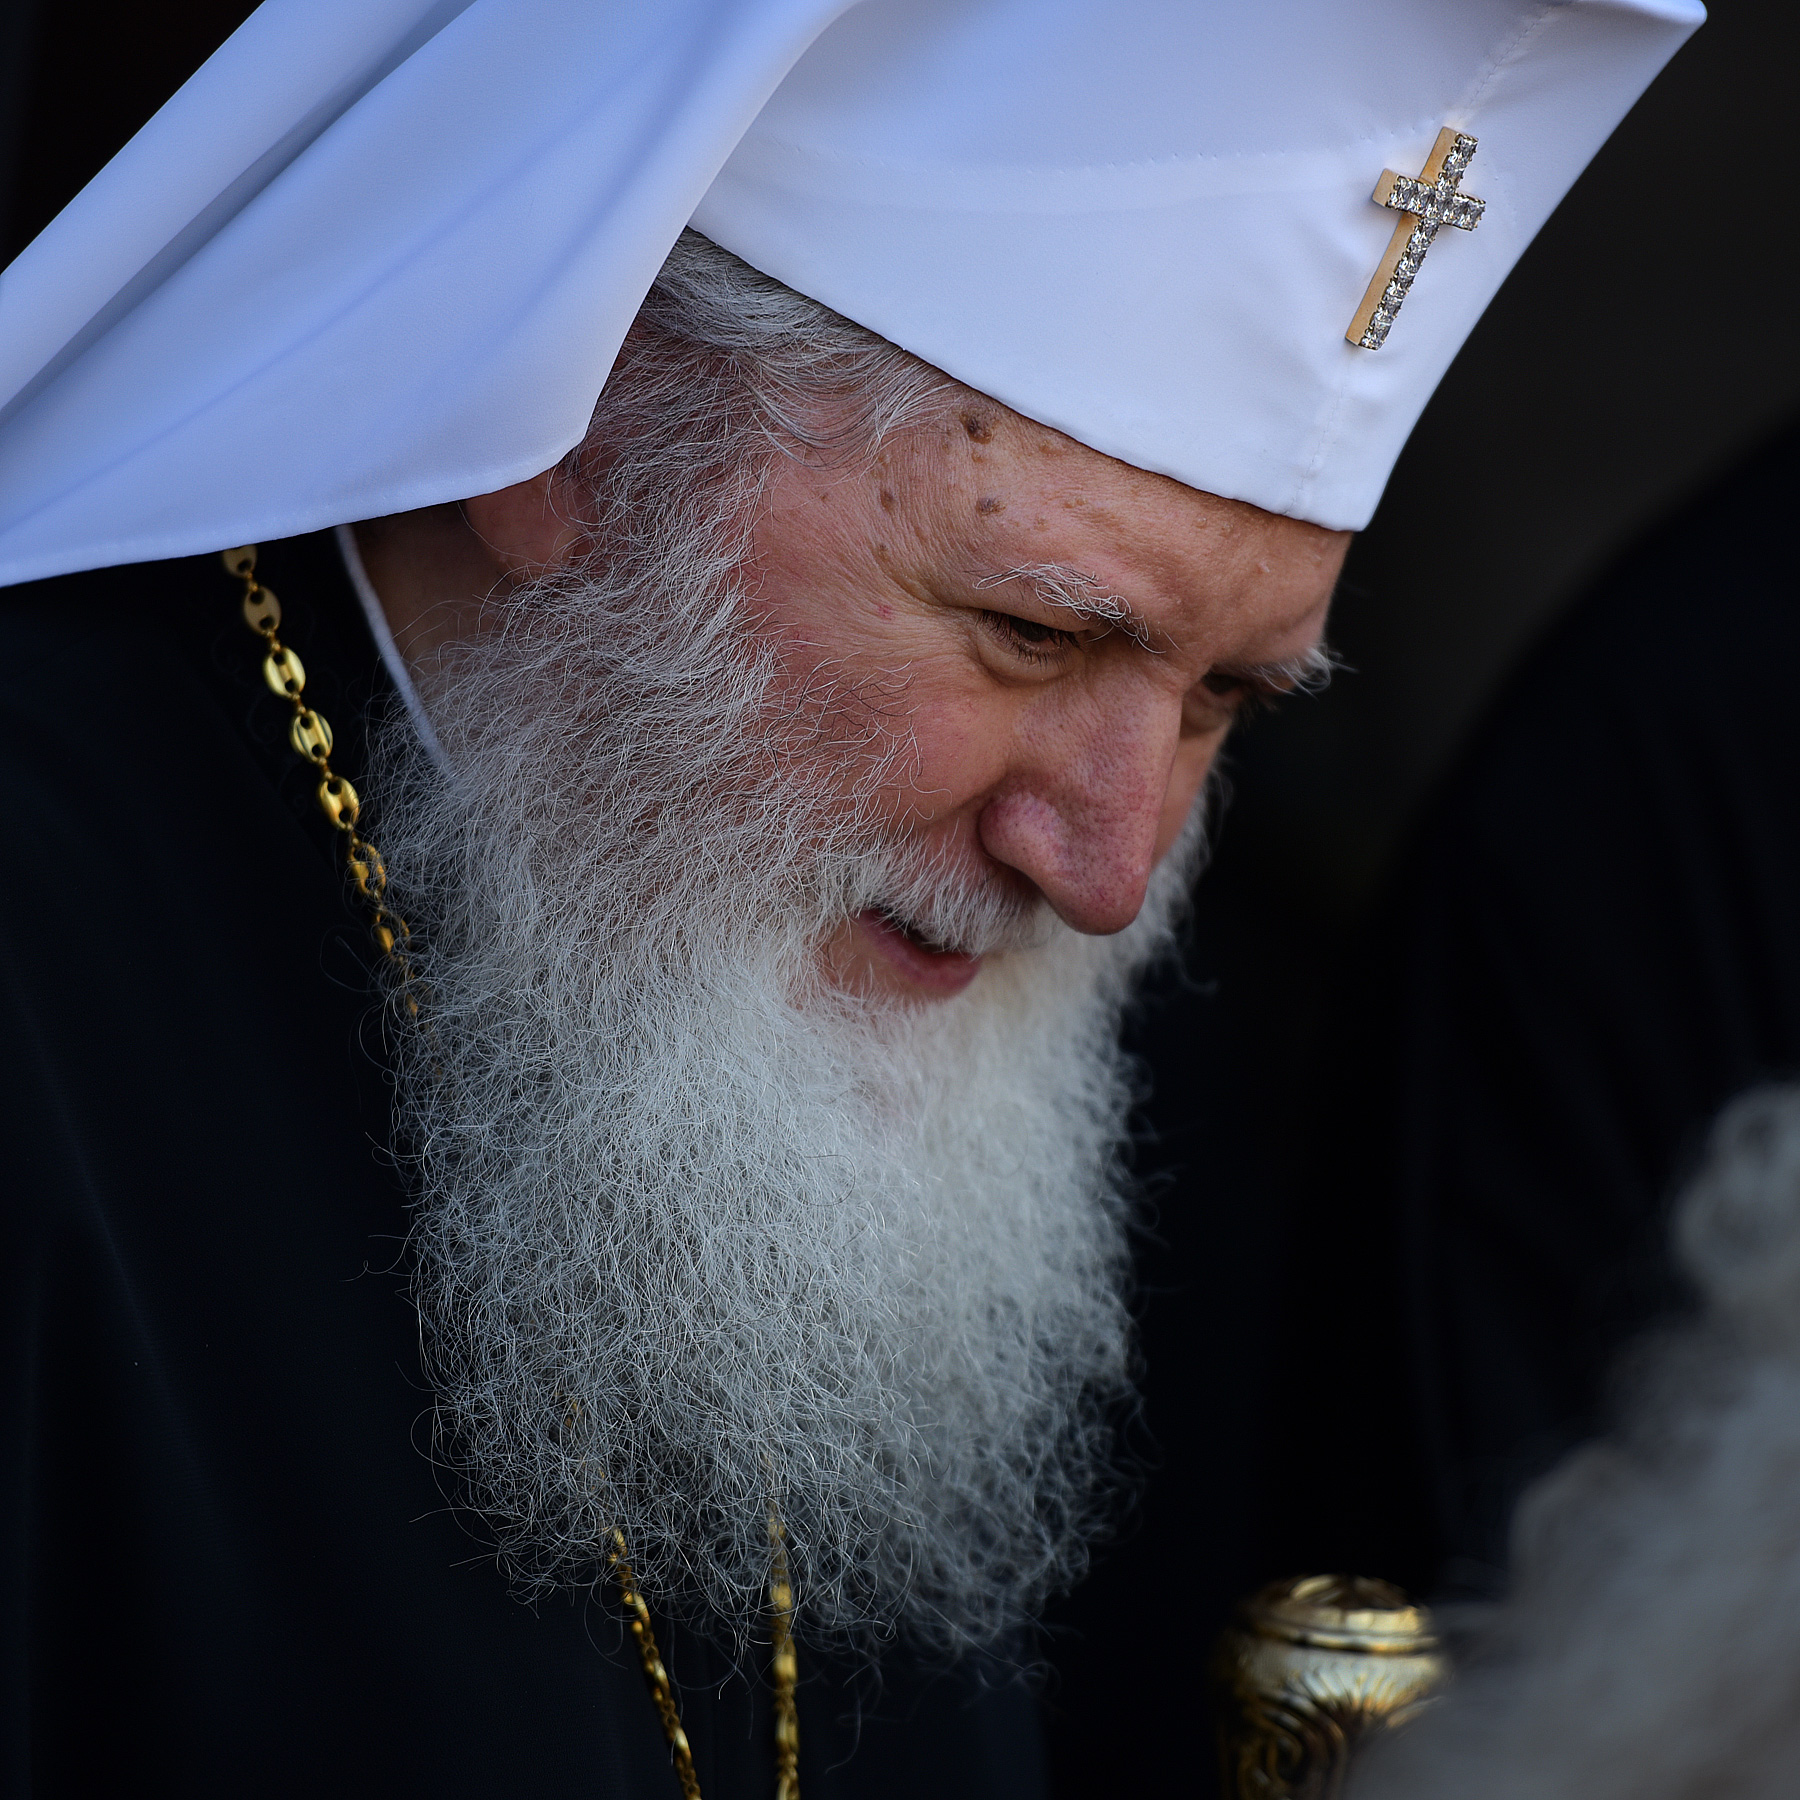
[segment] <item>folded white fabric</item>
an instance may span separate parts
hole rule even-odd
[[[1697,0],[656,0],[268,0],[0,278],[0,582],[215,548],[485,492],[545,469],[578,440],[637,304],[685,224],[1015,408],[1108,453],[1199,487],[1338,528],[1364,524],[1415,417],[1507,271],[1610,130],[1704,14]],[[1385,167],[1414,176],[1446,123],[1479,141],[1462,187],[1487,202],[1478,231],[1443,233],[1383,348],[1364,351],[1343,336],[1395,223],[1369,196]]]

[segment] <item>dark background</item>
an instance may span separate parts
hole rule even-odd
[[[1330,1156],[1310,1124],[1328,1108],[1335,1060],[1356,1054],[1340,978],[1412,835],[1509,669],[1612,556],[1800,408],[1800,341],[1791,300],[1800,257],[1778,185],[1800,51],[1800,11],[1780,0],[1720,0],[1713,17],[1639,105],[1532,246],[1459,357],[1412,437],[1376,519],[1352,552],[1332,631],[1352,670],[1327,695],[1253,724],[1230,754],[1233,798],[1198,903],[1185,973],[1159,983],[1137,1031],[1156,1078],[1141,1163],[1156,1209],[1141,1255],[1147,1403],[1138,1449],[1155,1471],[1138,1510],[1052,1629],[1053,1731],[1064,1793],[1211,1790],[1202,1670],[1212,1635],[1241,1592],[1329,1557],[1429,1585],[1429,1547],[1411,1544],[1406,1447],[1389,1405],[1403,1378],[1380,1328],[1351,1343],[1309,1338],[1304,1251],[1331,1220]],[[0,265],[12,258],[251,9],[237,2],[9,4],[0,13]],[[1363,1507],[1343,1507],[1344,1472],[1307,1461],[1339,1456],[1347,1436],[1359,1437],[1371,1470]],[[1718,197],[1727,178],[1743,177],[1770,203],[1735,214]],[[1357,1300],[1377,1323],[1391,1296],[1363,1263]]]

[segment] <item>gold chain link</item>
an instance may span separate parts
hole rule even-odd
[[[792,1599],[784,1530],[778,1512],[770,1508],[769,1531],[774,1554],[769,1588],[772,1644],[771,1671],[776,1778],[775,1800],[799,1800],[798,1759],[799,1736],[795,1694],[797,1659],[792,1634]]]
[[[293,748],[319,775],[317,798],[330,823],[344,836],[347,867],[370,913],[372,933],[380,950],[406,982],[402,1000],[415,1023],[420,1013],[407,951],[411,935],[405,920],[386,907],[387,872],[379,850],[357,831],[361,802],[352,784],[329,766],[334,737],[328,721],[304,700],[305,672],[301,659],[277,637],[282,614],[279,599],[256,578],[257,546],[247,544],[220,553],[227,572],[243,582],[242,611],[246,623],[266,644],[262,672],[271,690],[292,704],[289,738]],[[791,1631],[792,1598],[783,1528],[776,1512],[770,1511],[770,1536],[774,1554],[770,1580],[776,1800],[799,1800],[797,1715],[795,1697],[797,1662]],[[615,1528],[608,1561],[670,1751],[684,1800],[702,1800],[669,1674],[660,1657],[647,1605],[639,1593],[622,1532]]]
[[[293,749],[318,773],[317,799],[330,822],[344,837],[346,865],[369,912],[372,934],[382,953],[409,985],[401,991],[409,1016],[417,1020],[419,1007],[411,988],[412,969],[406,953],[411,937],[406,921],[386,907],[387,872],[379,850],[357,831],[361,803],[353,785],[330,767],[333,733],[328,721],[305,701],[306,674],[300,657],[277,636],[282,614],[279,598],[256,578],[257,547],[247,544],[221,553],[226,571],[243,582],[242,613],[247,626],[266,644],[262,672],[271,691],[289,701],[293,710],[288,735]]]
[[[608,1562],[627,1615],[627,1624],[636,1645],[647,1684],[671,1750],[673,1766],[685,1800],[700,1800],[700,1790],[693,1766],[689,1743],[682,1726],[671,1683],[659,1654],[647,1606],[637,1588],[622,1531],[615,1528]]]

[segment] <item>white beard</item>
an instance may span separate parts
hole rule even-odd
[[[793,727],[771,731],[770,664],[746,644],[724,557],[655,568],[544,583],[509,602],[507,630],[444,670],[429,704],[456,778],[442,779],[398,729],[389,735],[381,829],[399,909],[414,921],[425,1031],[401,1033],[399,1117],[418,1169],[417,1290],[446,1456],[526,1583],[593,1580],[616,1526],[652,1601],[753,1633],[765,1606],[771,1505],[785,1524],[802,1630],[867,1640],[897,1627],[944,1646],[990,1641],[1075,1575],[1111,1494],[1109,1415],[1128,1390],[1127,1201],[1117,1160],[1130,1091],[1116,1026],[1135,971],[1166,945],[1200,850],[1197,822],[1132,929],[1111,940],[1082,938],[998,892],[965,893],[905,856],[823,777],[861,766],[864,797],[891,747],[859,727],[855,696],[827,695]],[[864,905],[885,902],[949,942],[997,949],[965,995],[924,1008],[878,1007],[834,996],[815,974],[821,937]]]

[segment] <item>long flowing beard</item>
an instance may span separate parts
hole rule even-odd
[[[431,710],[455,776],[441,776],[398,726],[384,746],[382,830],[400,907],[418,922],[427,1030],[402,1036],[397,1102],[417,1171],[416,1284],[442,1447],[524,1584],[592,1580],[614,1527],[624,1530],[645,1590],[663,1605],[749,1630],[763,1602],[772,1505],[786,1531],[802,1630],[865,1639],[897,1627],[945,1646],[990,1641],[1074,1575],[1111,1494],[1108,1417],[1128,1388],[1127,1203],[1116,1159],[1130,1093],[1115,1031],[1134,971],[1168,942],[1199,838],[1169,862],[1139,923],[1115,940],[1083,939],[993,891],[961,888],[884,837],[858,802],[880,772],[882,748],[835,707],[772,730],[771,669],[740,625],[727,558],[566,578],[514,595],[505,632],[463,650],[436,680]],[[821,939],[868,903],[927,913],[943,938],[1006,944],[962,997],[927,1008],[876,1007],[830,992],[816,975]]]

